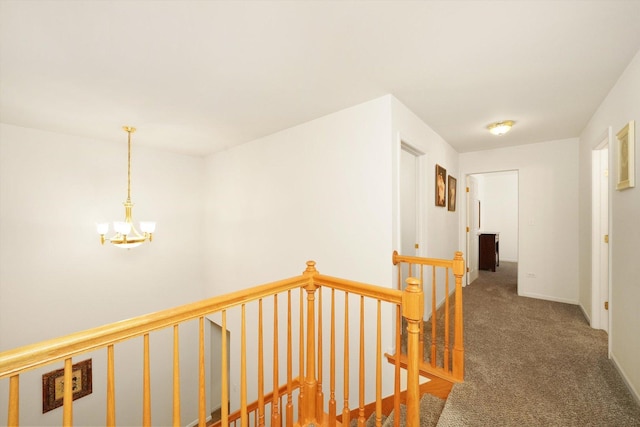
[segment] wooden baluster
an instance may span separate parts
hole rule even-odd
[[[436,345],[437,333],[437,306],[436,297],[437,299],[436,288],[437,285],[436,280],[436,267],[432,265],[432,298],[431,319],[432,323],[431,350],[431,358],[430,363],[432,367],[436,367],[436,355],[437,349]]]
[[[449,359],[450,355],[449,350],[450,321],[449,310],[449,268],[446,268],[445,289],[445,302],[444,335],[444,354],[443,358],[444,362],[444,370],[450,374],[450,366]]]
[[[400,414],[400,394],[401,390],[400,383],[400,354],[402,330],[402,323],[401,306],[397,304],[396,309],[396,354],[395,363],[394,400],[394,408],[395,414]],[[396,416],[398,417],[394,417],[394,427],[399,427],[400,416]]]
[[[359,362],[359,407],[358,426],[364,427],[366,423],[366,419],[364,415],[365,395],[365,358],[364,354],[365,350],[364,345],[365,345],[364,332],[364,296],[360,296],[360,317]]]
[[[318,366],[317,381],[316,404],[316,422],[323,425],[324,412],[323,408],[324,396],[322,388],[322,378],[323,374],[322,357],[322,288],[318,292],[318,347],[317,352]]]
[[[200,317],[199,320],[199,406],[198,404],[199,412],[199,427],[206,427],[206,392],[205,369],[205,328],[204,317]]]
[[[304,315],[303,292],[303,288],[300,288],[299,309],[300,316],[299,323],[299,377],[300,381],[298,409],[298,421],[301,422],[303,421],[303,410],[305,398],[305,388],[303,383],[304,373]]]
[[[264,409],[264,389],[263,356],[263,314],[262,299],[259,299],[259,311],[258,316],[259,320],[258,331],[258,380],[258,420],[257,425],[261,427],[265,425],[264,418],[265,420]]]
[[[279,395],[279,358],[278,345],[279,347],[278,338],[278,296],[277,293],[274,297],[274,304],[273,349],[273,395],[271,407],[272,418],[271,421],[271,426],[280,427],[282,424],[279,403],[280,398]]]
[[[382,415],[382,360],[381,337],[381,301],[377,299],[377,322],[376,355],[376,427],[381,427]]]
[[[10,377],[9,384],[9,403],[8,410],[7,427],[19,427],[19,375],[16,374]]]
[[[227,347],[228,346],[227,339],[226,316],[226,310],[222,310],[222,324],[221,357],[222,362],[221,365],[221,380],[222,384],[221,397],[221,426],[228,426],[229,408],[228,371],[228,360],[227,356],[228,352]]]
[[[107,392],[106,427],[113,427],[116,425],[115,412],[115,386],[114,353],[114,346],[112,344],[107,346]]]
[[[420,322],[419,343],[419,358],[421,365],[424,361],[425,354],[424,347],[425,336],[424,323],[424,319]],[[420,264],[420,288],[424,293],[424,265]]]
[[[342,426],[350,426],[349,394],[349,332],[348,299],[349,293],[345,291],[344,305],[345,309],[344,320],[344,368],[343,386],[344,394],[342,416]]]
[[[407,322],[407,408],[406,425],[409,427],[415,427],[419,426],[420,395],[419,388],[419,362],[418,358],[419,354],[418,348],[419,342],[419,323],[423,320],[424,304],[423,293],[419,286],[419,280],[415,278],[409,278],[402,298],[403,304],[403,315]]]
[[[240,401],[241,409],[241,426],[248,426],[247,397],[247,385],[246,362],[246,309],[245,304],[242,304],[241,309],[241,397]]]
[[[143,426],[147,427],[151,425],[151,403],[150,370],[150,363],[149,340],[149,335],[147,332],[143,338],[143,386]]]
[[[395,414],[400,414],[400,374],[401,370],[400,365],[400,358],[402,351],[402,326],[401,307],[397,305],[396,322],[396,339],[395,352],[396,356],[395,360],[394,377],[394,408]],[[402,290],[402,267],[403,263],[397,260],[398,255],[397,251],[394,251],[392,257],[392,261],[394,265],[397,265],[397,286],[398,290]],[[399,427],[399,423],[400,417],[395,416],[394,419],[394,427]],[[420,335],[423,329],[420,329]]]
[[[335,289],[331,288],[331,310],[330,333],[330,390],[328,422],[330,427],[336,427],[336,416],[335,383]]]
[[[455,330],[455,337],[453,359],[453,377],[461,381],[464,379],[464,355],[463,332],[463,314],[462,291],[462,279],[465,272],[465,264],[462,256],[462,252],[456,251],[453,263],[453,271],[455,278],[456,289],[455,294],[455,310],[454,314]]]
[[[173,426],[177,427],[181,425],[181,412],[180,389],[180,374],[179,351],[179,325],[175,324],[173,330]]]
[[[286,416],[286,427],[293,427],[293,415],[292,392],[292,326],[292,315],[291,290],[287,292],[288,310],[287,319],[288,317],[287,327],[287,393]]]
[[[64,372],[63,399],[63,426],[73,426],[73,391],[72,387],[73,383],[73,374],[72,359],[70,358],[65,359]]]

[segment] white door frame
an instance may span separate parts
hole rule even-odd
[[[611,185],[608,173],[610,169],[610,151],[612,136],[612,128],[610,127],[600,139],[600,143],[592,150],[592,272],[591,288],[592,292],[591,323],[592,328],[610,331],[612,306],[606,311],[604,307],[605,302],[610,301],[610,244],[604,243],[604,235],[609,235],[611,211],[610,194]]]
[[[479,218],[479,202],[477,199],[477,188],[474,196],[471,191],[471,180],[475,179],[471,174],[467,174],[465,182],[466,205],[467,209],[465,222],[466,248],[466,253],[467,257],[466,262],[467,266],[466,277],[466,285],[472,283],[478,276],[478,243],[477,234],[480,225],[476,218]],[[477,224],[478,228],[473,227]],[[476,238],[471,237],[475,234]]]

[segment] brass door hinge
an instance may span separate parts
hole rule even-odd
[[[470,232],[470,228],[468,227],[466,227],[466,231],[467,233]]]
[[[608,234],[606,235],[604,235],[604,243],[608,243],[607,244],[609,243],[609,238]]]
[[[605,300],[604,305],[605,310],[608,310],[609,308],[609,304],[607,300],[606,302]]]
[[[419,249],[419,244],[417,243],[415,243],[414,247],[416,248],[414,249]]]
[[[470,272],[470,268],[468,266],[466,269],[467,272]]]
[[[470,192],[470,188],[468,187],[466,187],[466,191],[467,193]]]

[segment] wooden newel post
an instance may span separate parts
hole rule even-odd
[[[463,314],[462,280],[465,273],[465,264],[461,251],[456,251],[453,262],[453,273],[455,277],[455,284],[456,288],[455,295],[455,309],[454,314],[455,320],[455,339],[453,353],[453,364],[452,375],[458,380],[463,381],[464,377],[464,367]]]
[[[315,292],[318,288],[313,279],[319,273],[315,268],[315,261],[307,261],[307,265],[306,269],[302,274],[310,279],[305,287],[307,294],[307,326],[306,371],[304,383],[304,399],[302,411],[302,419],[299,424],[303,425],[314,422],[316,417],[316,400],[317,386],[315,357],[316,353],[315,344]]]
[[[420,285],[420,280],[412,277],[406,279],[407,286],[403,292],[402,301],[403,316],[406,320],[407,324],[407,358],[408,362],[407,377],[407,415],[406,422],[408,427],[418,427],[420,424],[419,414],[420,408],[419,375],[419,357],[420,353],[419,344],[420,323],[422,322],[424,310],[424,303],[423,292]]]

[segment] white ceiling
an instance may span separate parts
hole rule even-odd
[[[192,155],[206,155],[386,94],[393,94],[460,152],[573,137],[578,135],[640,47],[640,1],[156,1],[0,1],[0,122],[124,143],[122,124],[136,125],[135,143]],[[503,118],[517,121],[511,133],[501,137],[491,136],[485,125]]]

